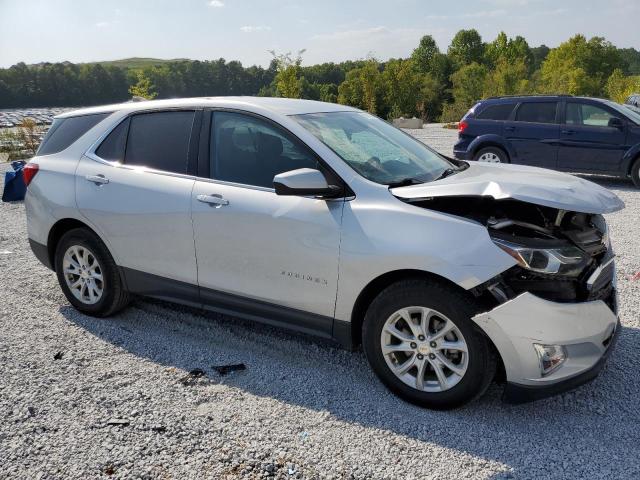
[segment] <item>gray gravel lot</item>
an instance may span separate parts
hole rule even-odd
[[[386,391],[370,371],[361,352],[351,353],[263,326],[147,300],[137,300],[130,308],[110,319],[100,320],[84,316],[68,306],[52,272],[39,264],[28,247],[23,203],[0,204],[0,478],[225,478],[274,476],[278,478],[640,478],[640,318],[640,282],[631,279],[640,269],[640,192],[624,181],[597,180],[619,194],[628,208],[608,217],[617,251],[622,330],[617,349],[599,379],[575,392],[524,406],[510,406],[500,403],[500,388],[495,385],[481,401],[452,412],[427,411],[405,403]],[[456,132],[432,126],[412,133],[449,155]],[[245,362],[247,370],[220,376],[212,365]],[[206,376],[183,384],[180,380],[193,368],[204,368]]]

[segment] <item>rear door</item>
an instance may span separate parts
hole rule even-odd
[[[626,150],[625,141],[627,129],[626,120],[618,113],[603,104],[586,100],[567,100],[565,108],[564,121],[560,131],[560,145],[558,153],[558,169],[567,171],[590,172],[618,172],[622,162],[622,158]],[[622,127],[609,126],[612,118],[619,118],[623,123]]]
[[[532,99],[521,102],[510,120],[504,123],[503,135],[510,143],[515,153],[515,157],[511,159],[511,163],[550,168],[557,168],[557,146],[559,133],[558,114],[558,101],[543,99],[539,100]]]
[[[94,151],[81,159],[76,174],[76,198],[80,210],[108,241],[115,259],[119,265],[132,271],[132,276],[140,272],[197,285],[197,278],[190,208],[195,177],[189,173],[191,155],[194,169],[197,150],[198,122],[202,113],[194,110],[175,110],[136,114],[123,120]]]
[[[210,138],[210,149],[205,149],[204,164],[199,165],[199,175],[207,178],[197,179],[192,197],[193,222],[198,264],[198,277],[203,302],[236,310],[240,308],[260,316],[259,309],[271,311],[275,321],[284,312],[299,330],[307,328],[328,335],[331,331],[336,299],[340,234],[344,199],[324,200],[306,197],[276,195],[272,181],[276,174],[300,168],[322,168],[316,155],[290,133],[268,120],[248,113],[215,111],[209,129],[205,121],[202,135]],[[318,315],[315,319],[294,313],[303,311]],[[273,306],[289,308],[274,310]]]

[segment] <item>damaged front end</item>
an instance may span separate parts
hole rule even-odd
[[[494,304],[501,304],[527,291],[545,300],[557,302],[581,302],[593,300],[602,300],[615,312],[614,272],[613,255],[607,225],[602,215],[568,211],[511,199],[496,199],[489,197],[466,197],[458,196],[408,200],[411,204],[437,211],[467,218],[485,225],[493,242],[515,260],[516,265],[489,281],[473,289],[474,295],[484,297],[490,294]]]

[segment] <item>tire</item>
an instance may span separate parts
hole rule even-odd
[[[496,163],[509,163],[509,158],[506,152],[502,149],[498,147],[486,147],[477,151],[474,156],[474,160],[479,162]]]
[[[103,242],[90,230],[83,228],[77,228],[67,232],[60,238],[55,251],[55,269],[59,283],[68,301],[78,310],[86,314],[97,317],[107,317],[124,308],[130,302],[130,297],[125,288],[117,267],[112,257]]]
[[[631,178],[633,182],[636,187],[640,188],[640,157],[635,160],[635,162],[631,169]]]
[[[389,389],[403,399],[419,406],[440,410],[448,410],[467,404],[484,394],[494,377],[496,370],[496,358],[487,339],[470,318],[480,311],[473,298],[443,283],[415,279],[398,282],[388,287],[375,298],[367,311],[363,325],[363,347],[367,360],[378,377]],[[412,343],[406,348],[407,342],[399,343],[405,351],[387,354],[383,353],[383,343],[389,347],[388,342],[398,342],[398,338],[388,334],[385,328],[401,309],[406,309],[414,322],[422,312],[430,312],[429,325],[449,325],[446,320],[453,323],[452,331],[432,344],[429,340],[437,337],[439,328],[429,329],[430,337]],[[455,345],[466,345],[467,352],[440,349],[442,341],[455,342]],[[401,379],[391,368],[391,364],[400,359],[394,368],[401,370],[413,359],[416,363]],[[416,337],[406,333],[411,331],[402,318],[395,325],[407,338]],[[458,376],[439,361],[443,357],[458,371],[466,370]],[[424,364],[422,389],[418,388],[419,365]],[[440,377],[436,373],[434,363],[440,364]],[[431,350],[425,346],[433,347],[438,342],[438,347]],[[407,348],[413,348],[413,352],[407,352]]]

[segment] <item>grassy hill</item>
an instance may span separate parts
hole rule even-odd
[[[142,68],[150,66],[155,66],[163,64],[163,63],[189,60],[184,58],[172,59],[159,59],[155,58],[134,57],[130,58],[108,61],[88,62],[88,64],[100,64],[104,66],[113,66],[123,68]]]

